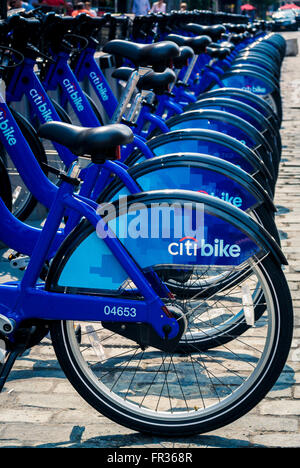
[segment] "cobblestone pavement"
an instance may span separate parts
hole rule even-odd
[[[18,360],[0,397],[0,447],[68,447],[131,448],[135,447],[160,448],[213,448],[224,447],[228,448],[265,447],[300,447],[300,274],[300,56],[285,58],[282,73],[282,90],[284,109],[284,120],[282,130],[283,154],[275,201],[278,207],[277,222],[281,233],[283,249],[289,261],[289,265],[285,270],[294,301],[295,323],[294,338],[290,355],[284,370],[274,388],[258,406],[245,416],[234,423],[209,434],[173,441],[167,439],[142,435],[118,425],[98,414],[81,399],[68,382],[61,371],[55,357],[50,342],[46,339],[29,353]],[[0,265],[0,282],[16,277],[14,272],[9,272],[4,250]],[[286,38],[300,37],[299,33],[285,33]]]

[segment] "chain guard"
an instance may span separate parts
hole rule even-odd
[[[177,319],[179,327],[178,335],[172,339],[168,339],[167,333],[165,338],[161,338],[150,324],[139,322],[135,323],[129,322],[102,322],[103,327],[124,337],[137,343],[143,350],[150,346],[166,352],[174,352],[176,349],[182,336],[186,330],[186,319],[183,313],[181,313],[171,311],[173,317]]]

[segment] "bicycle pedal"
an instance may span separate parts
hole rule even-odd
[[[2,333],[4,336],[9,334],[12,333],[15,327],[15,322],[11,319],[10,319],[5,316],[1,314],[0,315],[0,337]]]
[[[16,253],[14,254],[10,254],[8,258],[9,261],[12,268],[15,269],[25,270],[29,263],[31,257],[22,255],[20,253]]]

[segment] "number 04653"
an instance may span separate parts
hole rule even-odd
[[[109,306],[105,306],[104,309],[104,314],[107,315],[114,315],[126,317],[136,317],[136,308],[131,307],[115,306],[111,307]]]

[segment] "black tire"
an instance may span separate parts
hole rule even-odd
[[[227,111],[223,111],[203,108],[199,110],[195,109],[169,118],[166,122],[170,133],[178,129],[200,129],[208,123],[212,126],[207,128],[209,130],[214,130],[220,133],[225,133],[220,125],[225,127],[224,123],[226,122],[226,129],[228,128],[227,134],[237,139],[236,135],[236,131],[241,132],[240,135],[242,135],[245,140],[249,137],[249,144],[243,143],[250,149],[254,150],[267,168],[271,176],[273,184],[275,185],[276,179],[276,173],[274,165],[270,158],[272,154],[272,147],[269,142],[253,125],[241,118]],[[148,140],[162,134],[161,130],[157,128],[149,135]],[[213,128],[216,123],[217,125],[217,129]]]
[[[104,125],[104,121],[100,111],[99,110],[97,105],[93,99],[86,93],[84,91],[84,93],[90,104],[96,116],[99,121],[100,125],[102,126]]]
[[[272,108],[268,103],[258,96],[254,94],[249,91],[242,90],[237,88],[218,88],[203,94],[199,96],[199,100],[206,99],[212,97],[219,97],[223,96],[231,99],[242,100],[242,102],[246,101],[247,104],[252,105],[256,109],[262,113],[266,118],[268,118],[274,127],[274,129],[280,129],[280,122],[276,114]]]
[[[37,201],[25,185],[13,162],[4,148],[3,146],[1,149],[1,156],[6,166],[10,178],[12,190],[12,212],[19,220],[24,221],[29,217],[37,205]],[[44,173],[47,175],[47,171],[43,165],[43,163],[47,163],[47,159],[46,154],[36,132],[30,123],[18,112],[10,108],[10,110],[14,118],[40,166]],[[17,199],[16,197],[16,193],[18,193]]]
[[[278,117],[278,118],[281,123],[283,118],[282,101],[279,89],[275,89],[271,94],[265,98],[265,101],[270,104],[274,111]]]
[[[263,286],[267,304],[267,314],[256,324],[259,328],[260,343],[254,351],[252,338],[257,328],[249,327],[238,340],[233,340],[224,348],[220,346],[211,352],[202,353],[196,348],[192,354],[161,353],[152,349],[140,350],[129,341],[119,336],[103,341],[105,358],[91,356],[93,350],[89,345],[87,362],[83,357],[87,342],[80,342],[74,328],[74,324],[69,322],[55,322],[51,324],[51,336],[58,360],[68,379],[83,398],[98,411],[116,422],[137,431],[174,437],[196,434],[215,430],[236,420],[251,410],[261,401],[276,382],[285,364],[291,344],[293,324],[292,303],[288,287],[280,266],[267,256],[252,268]],[[123,367],[121,361],[127,353],[128,358]],[[234,369],[229,367],[231,356],[234,361]],[[210,401],[210,407],[205,406],[205,399]],[[261,339],[265,332],[266,343]],[[243,351],[239,352],[242,341]],[[101,333],[101,324],[97,332]]]
[[[73,123],[71,119],[63,107],[58,104],[54,99],[51,99],[51,101],[56,111],[62,122],[68,123],[71,124]]]
[[[0,196],[4,202],[7,208],[11,211],[12,209],[12,193],[10,181],[6,168],[1,158],[0,159]]]
[[[262,205],[255,209],[255,213],[254,217],[256,217],[256,221],[262,224],[266,230],[267,230],[277,243],[280,247],[281,243],[280,236],[277,227],[275,219],[274,213],[271,213],[266,206]]]
[[[77,125],[81,125],[81,124],[79,120],[70,103],[68,101],[66,105],[66,106],[63,107],[55,101],[55,104],[59,106],[67,117],[73,124]],[[87,93],[83,91],[83,92],[91,107],[95,115],[99,121],[99,125],[104,125],[104,121],[102,116],[95,102]],[[59,109],[58,107],[57,109],[60,115],[64,120],[64,116]]]

